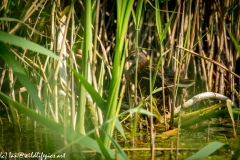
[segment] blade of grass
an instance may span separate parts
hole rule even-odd
[[[111,159],[111,158],[108,152],[101,139],[100,139],[96,133],[94,133],[94,136],[103,154],[106,159]]]
[[[1,50],[0,49],[0,54],[4,60],[9,66],[13,71],[15,75],[16,75],[18,79],[27,90],[29,94],[33,100],[35,104],[39,110],[42,114],[44,113],[44,109],[43,108],[40,100],[38,96],[37,92],[35,88],[30,81],[27,74],[26,73],[22,68],[20,64],[15,60],[14,56],[9,50],[6,45],[2,42],[0,42],[0,46]]]
[[[106,107],[107,107],[107,113],[104,119],[106,121],[117,115],[116,109],[119,92],[120,85],[121,79],[122,72],[121,61],[122,59],[124,62],[124,58],[122,58],[122,54],[124,46],[124,40],[128,25],[128,23],[133,4],[133,0],[126,1],[128,0],[124,0],[122,1],[117,1],[117,30],[116,45],[115,54],[112,73],[112,80],[110,81],[110,85],[108,94],[109,94]],[[112,136],[115,124],[115,120],[112,124],[108,124],[103,126],[103,130],[108,134]],[[110,147],[110,141],[108,137],[103,133],[101,134],[101,138],[104,142],[104,146]]]
[[[49,56],[57,60],[60,60],[60,58],[49,50],[37,44],[30,41],[24,39],[15,35],[12,35],[2,31],[0,31],[0,41],[13,45],[27,49],[32,50],[32,51],[40,53],[44,55]]]
[[[237,135],[235,127],[235,123],[233,114],[232,105],[231,101],[230,100],[226,100],[226,104],[229,114],[230,118],[231,118],[233,129],[233,134],[236,139],[237,137]]]
[[[215,151],[224,146],[228,146],[229,145],[219,142],[213,142],[204,147],[196,153],[190,157],[185,160],[203,159],[203,158],[208,156]]]
[[[90,64],[88,63],[89,57],[92,52],[92,33],[91,29],[92,23],[92,18],[91,1],[87,0],[85,0],[84,3],[85,10],[84,15],[84,39],[82,57],[82,75],[87,79],[89,83],[91,83],[91,79],[90,77],[91,75],[88,68],[89,68]],[[82,83],[81,82],[80,86],[79,106],[78,111],[79,113],[77,121],[77,130],[81,131],[79,132],[85,134],[85,130],[84,126],[85,120],[85,114],[86,96],[86,90]]]
[[[105,133],[111,141],[115,148],[116,148],[117,152],[115,153],[119,153],[125,160],[128,160],[128,158],[126,154],[122,149],[122,148],[111,136],[106,133]],[[118,159],[118,157],[115,158]]]
[[[240,48],[238,43],[236,39],[233,35],[228,28],[226,24],[225,23],[225,27],[231,39],[232,40],[235,47],[238,52],[239,56],[240,54]]]
[[[84,86],[87,91],[91,96],[94,102],[96,102],[96,104],[100,107],[104,114],[106,110],[106,102],[104,100],[94,88],[91,84],[89,84],[87,80],[79,73],[75,70],[76,69],[71,68],[72,71],[76,77],[80,80],[82,85]]]

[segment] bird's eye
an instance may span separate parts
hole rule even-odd
[[[133,54],[130,58],[130,60],[135,60],[135,56]]]

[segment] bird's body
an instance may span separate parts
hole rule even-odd
[[[138,87],[141,93],[145,96],[150,94],[149,90],[150,86],[149,80],[150,72],[150,65],[149,67],[150,62],[144,52],[139,52],[138,61],[138,66],[137,71],[138,75],[137,77]],[[136,55],[134,54],[132,54],[125,60],[132,63],[128,70],[126,72],[126,80],[134,84],[135,80],[136,64]],[[164,67],[164,87],[166,87],[166,92],[168,93],[172,91],[172,86],[174,83],[174,78],[175,74],[173,70],[167,67]],[[158,69],[156,78],[154,88],[158,88],[162,87],[162,76],[161,65]],[[151,68],[152,75],[152,79],[156,69],[157,66],[154,63]],[[182,79],[179,80],[182,81]]]

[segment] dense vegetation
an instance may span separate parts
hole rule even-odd
[[[113,1],[107,0],[99,1],[95,0],[89,1],[74,0],[70,1],[38,0],[33,1],[3,0],[0,6],[0,90],[1,110],[8,118],[8,123],[13,122],[15,134],[23,132],[21,125],[32,126],[34,131],[39,124],[52,130],[60,135],[64,135],[64,146],[59,150],[50,149],[46,152],[55,153],[65,151],[69,153],[78,147],[73,147],[76,143],[81,146],[79,152],[86,148],[97,152],[96,159],[103,155],[107,160],[116,157],[120,159],[129,159],[113,136],[115,128],[126,141],[126,137],[119,119],[125,119],[129,113],[137,113],[131,118],[133,136],[137,130],[140,121],[137,117],[142,118],[141,113],[149,116],[151,139],[152,158],[154,158],[154,145],[153,118],[159,120],[158,124],[163,126],[158,133],[173,128],[177,128],[179,134],[181,126],[186,128],[196,123],[209,118],[205,118],[198,116],[204,113],[211,118],[230,117],[229,121],[233,130],[233,137],[237,137],[238,126],[235,125],[235,120],[238,116],[239,94],[240,63],[238,59],[240,51],[239,45],[240,33],[240,4],[238,0],[215,1],[203,0],[190,1],[158,0],[153,1],[133,0]],[[130,84],[126,82],[124,74],[130,64],[125,64],[125,58],[133,52],[137,55],[140,50],[146,51],[151,59],[159,68],[168,67],[174,70],[174,82],[172,92],[165,94],[164,90],[148,87],[153,90],[148,97],[142,97],[136,87],[132,90]],[[183,90],[178,89],[178,82],[180,77],[194,81],[193,85]],[[195,105],[183,102],[198,94],[193,100]],[[51,147],[51,137],[46,134],[47,144]],[[124,112],[120,112],[124,105],[132,109]],[[216,143],[211,148],[217,149],[224,144]],[[180,106],[188,112],[197,111],[184,115]],[[156,97],[153,93],[160,90],[161,95]],[[215,110],[221,108],[221,113]],[[21,117],[22,113],[28,117]],[[116,148],[116,152],[109,148]],[[218,100],[207,100],[211,98]],[[170,112],[169,117],[166,112]],[[154,75],[152,81],[155,81]],[[19,147],[16,152],[20,151]]]

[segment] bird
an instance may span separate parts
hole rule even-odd
[[[150,95],[150,89],[149,91],[150,86],[149,81],[150,80],[149,76],[150,70],[150,65],[149,67],[150,62],[148,58],[147,59],[147,54],[142,51],[139,51],[138,58],[138,63],[137,74],[138,72],[137,80],[138,86],[137,86],[143,96],[147,96]],[[133,85],[135,81],[136,63],[136,54],[134,53],[132,54],[131,54],[126,58],[126,62],[130,62],[132,64],[131,65],[127,71],[126,69],[125,75],[127,82],[131,82]],[[165,91],[168,95],[171,91],[172,93],[172,88],[174,83],[174,79],[175,73],[171,68],[167,67],[163,67],[164,71],[164,87],[166,87]],[[162,75],[161,66],[157,69],[157,74],[154,87],[153,89],[162,87]],[[180,78],[179,82],[178,87],[186,87],[190,86],[195,83],[191,80]],[[153,76],[156,70],[157,65],[156,64],[152,64],[151,71]]]

